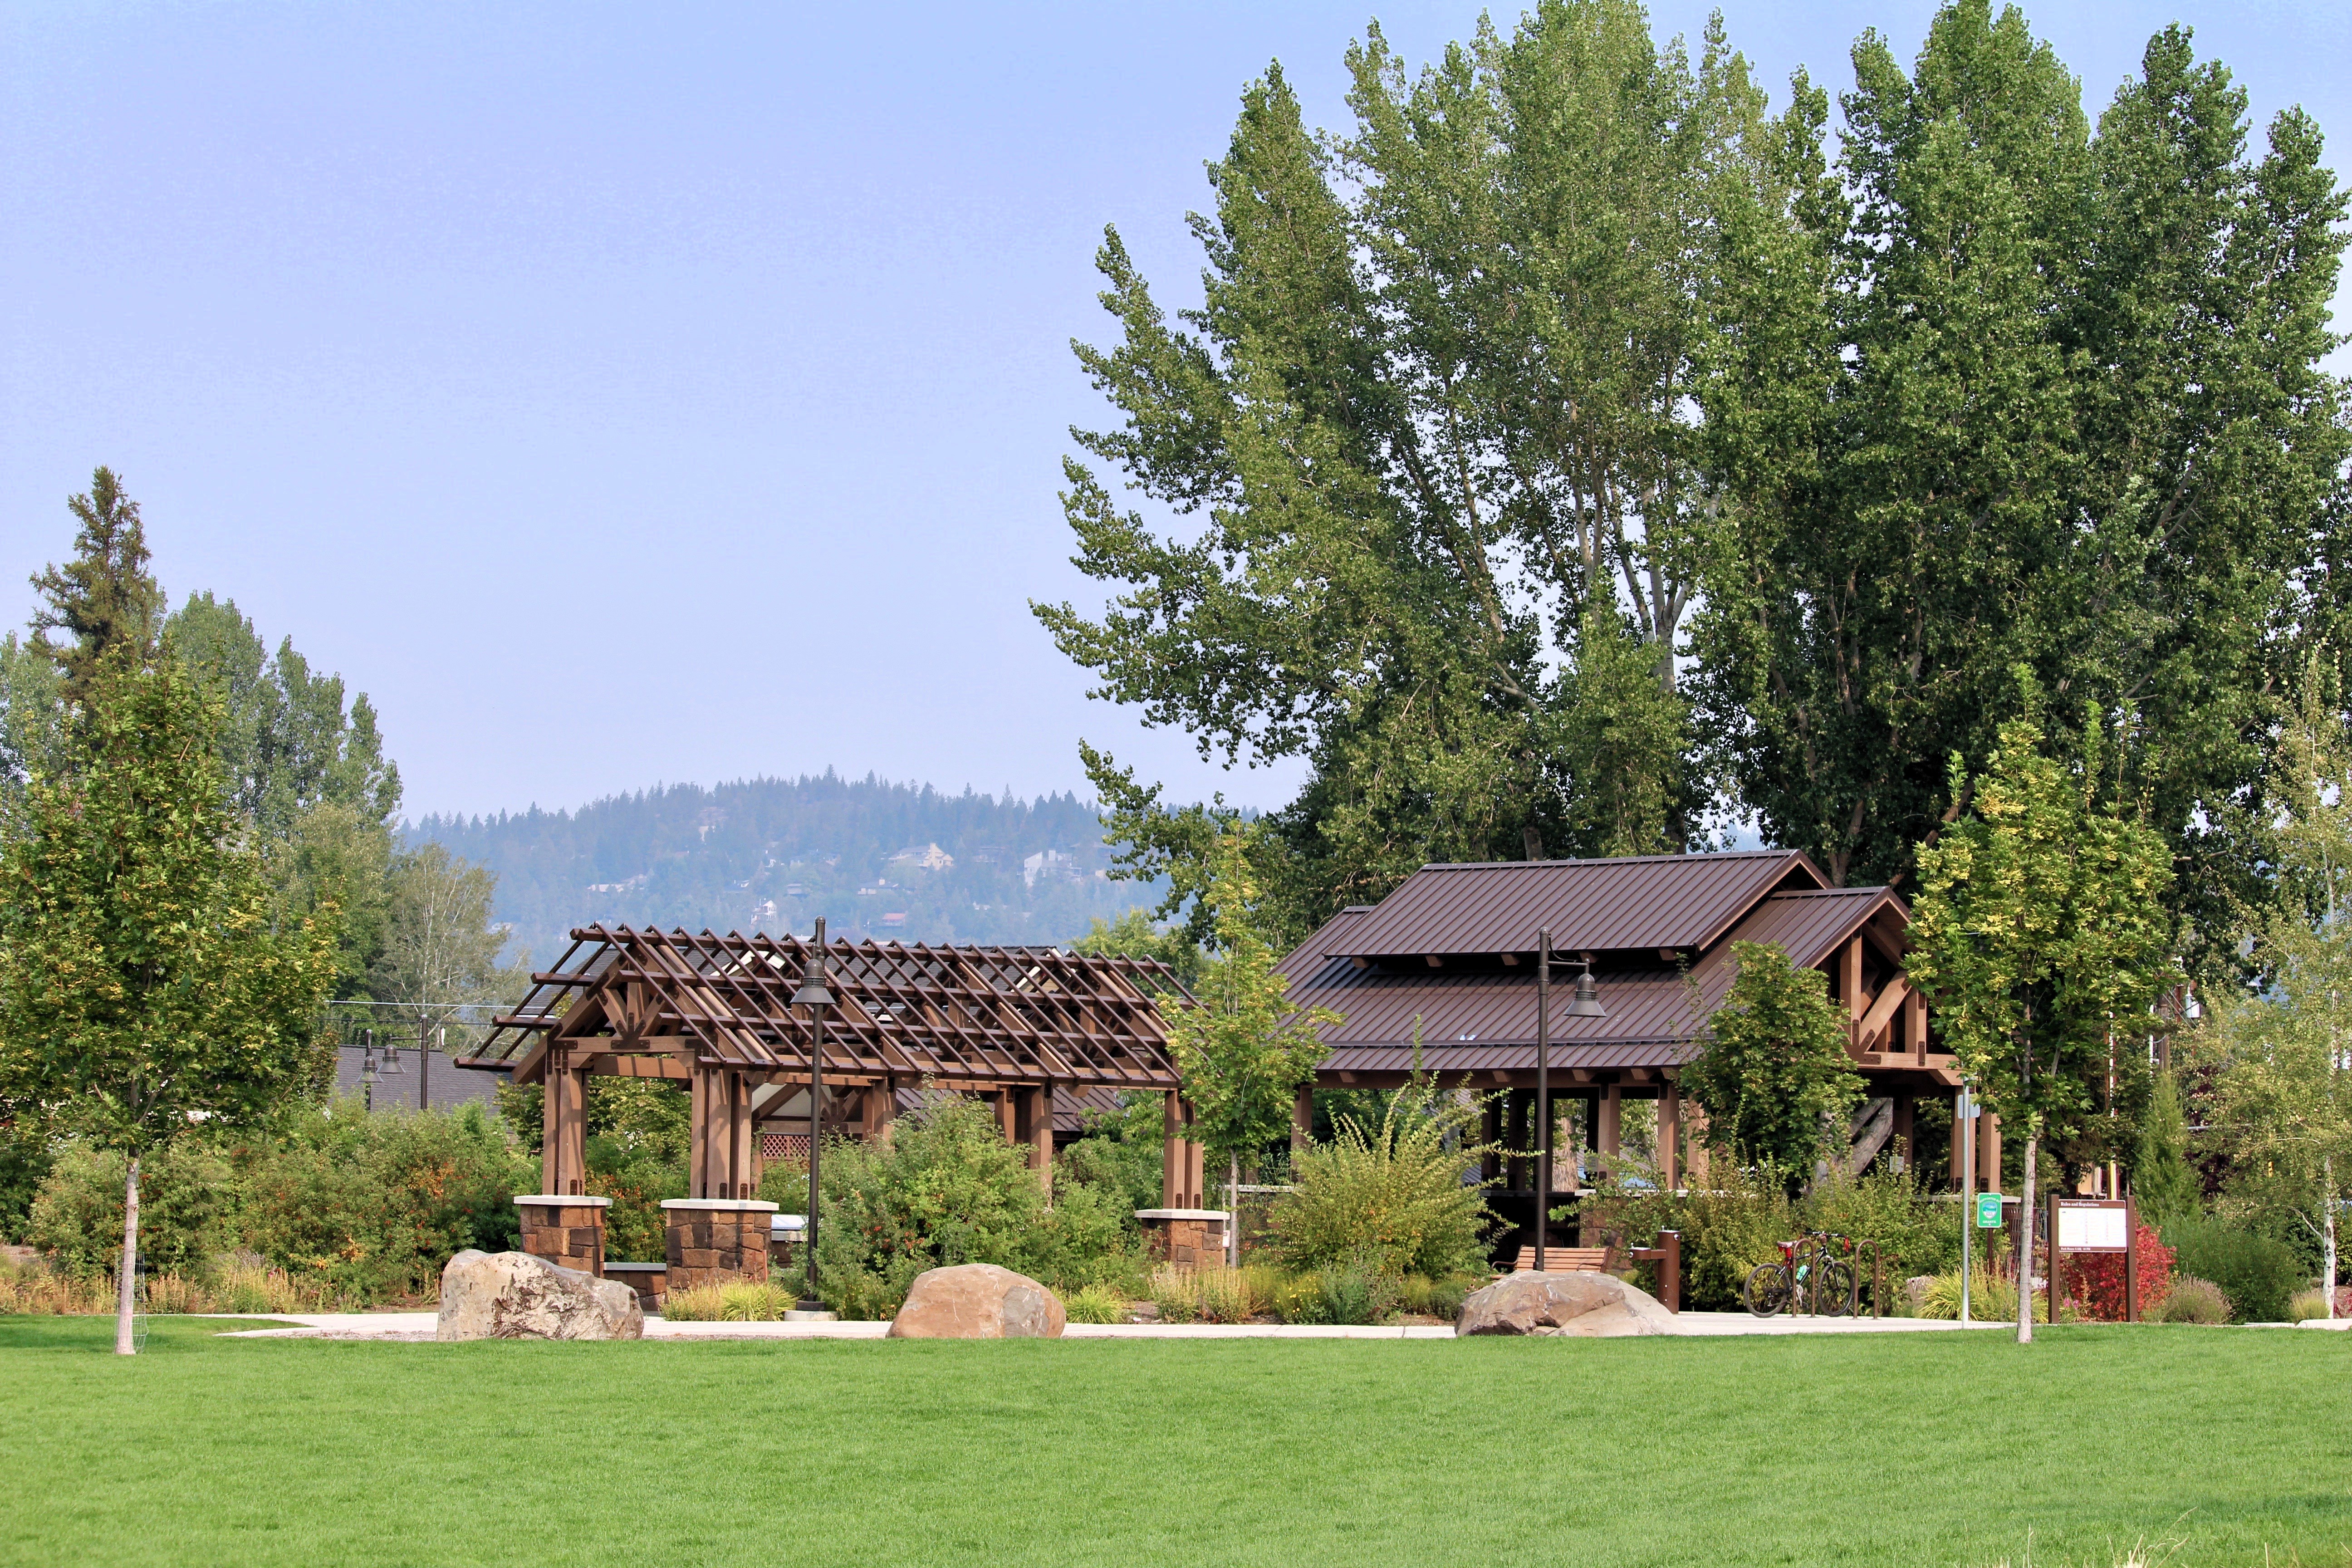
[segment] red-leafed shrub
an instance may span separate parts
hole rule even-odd
[[[2063,1254],[2064,1293],[2087,1317],[2118,1322],[2125,1317],[2125,1253]],[[2168,1294],[2174,1255],[2153,1226],[2144,1223],[2137,1226],[2137,1247],[2138,1307],[2143,1320],[2149,1318]]]

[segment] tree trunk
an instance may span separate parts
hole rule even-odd
[[[1231,1156],[1229,1177],[1229,1204],[1227,1235],[1228,1266],[1238,1268],[1238,1242],[1240,1221],[1238,1202],[1240,1179],[1240,1170],[1237,1152]]]
[[[133,1329],[133,1309],[137,1287],[136,1273],[140,1162],[135,1155],[130,1160],[126,1180],[124,1242],[118,1285],[118,1315],[115,1352],[123,1356],[136,1353]]]
[[[2019,1302],[2018,1343],[2030,1343],[2032,1339],[2032,1271],[2036,1162],[2039,1129],[2030,1123],[2024,1148],[2020,1212],[2018,1287]]]
[[[2323,1243],[2323,1289],[2326,1304],[2326,1318],[2331,1321],[2337,1316],[2335,1309],[2337,1258],[2336,1199],[2332,1174],[2332,1155],[2323,1157],[2323,1194],[2325,1219]]]

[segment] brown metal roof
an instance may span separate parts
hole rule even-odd
[[[1359,965],[1345,954],[1325,958],[1312,939],[1285,962],[1294,1002],[1337,1010],[1344,1021],[1321,1031],[1332,1052],[1321,1070],[1400,1071],[1408,1068],[1417,1026],[1426,1066],[1449,1071],[1533,1069],[1537,983],[1532,966],[1430,969],[1411,963]],[[1564,1010],[1579,965],[1555,961],[1551,1036],[1553,1062],[1567,1068],[1667,1066],[1685,1060],[1735,976],[1730,952],[1735,941],[1778,944],[1799,966],[1817,966],[1864,925],[1889,908],[1901,914],[1903,901],[1889,889],[1803,890],[1768,895],[1685,970],[1652,963],[1596,966],[1596,984],[1608,1016],[1601,1019],[1567,1018]]]
[[[1548,927],[1559,952],[1702,951],[1716,942],[1760,899],[1778,889],[1822,889],[1827,880],[1801,852],[1770,850],[1560,861],[1440,864],[1423,866],[1371,911],[1359,916],[1341,915],[1318,933],[1322,953],[1373,957],[1524,953],[1536,950],[1538,930]]]

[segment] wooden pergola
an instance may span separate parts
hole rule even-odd
[[[1171,1205],[1199,1204],[1200,1147],[1181,1137],[1188,1121],[1159,1005],[1191,1000],[1164,963],[1076,954],[1047,947],[938,947],[836,941],[825,949],[834,1005],[824,1020],[824,1105],[807,1105],[814,1019],[792,1002],[814,949],[801,938],[594,926],[572,930],[572,945],[459,1067],[511,1073],[514,1082],[545,1085],[544,1193],[572,1195],[583,1192],[585,1081],[595,1074],[683,1080],[691,1094],[689,1193],[694,1198],[748,1199],[759,1190],[761,1126],[780,1123],[872,1138],[885,1136],[902,1102],[920,1093],[964,1093],[991,1100],[1007,1141],[1030,1145],[1033,1164],[1050,1192],[1055,1093],[1097,1100],[1118,1090],[1163,1094],[1169,1142],[1163,1174]]]

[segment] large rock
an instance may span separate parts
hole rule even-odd
[[[1055,1294],[1039,1282],[995,1265],[973,1264],[932,1269],[916,1278],[888,1331],[889,1337],[970,1339],[1062,1336],[1066,1323],[1066,1309]]]
[[[488,1254],[468,1248],[455,1255],[444,1269],[436,1336],[443,1342],[483,1339],[632,1340],[643,1338],[644,1315],[631,1286],[562,1268],[522,1251]]]
[[[1458,1334],[1552,1335],[1597,1338],[1674,1333],[1674,1318],[1656,1299],[1612,1276],[1597,1272],[1544,1273],[1520,1271],[1471,1294],[1464,1302],[1457,1326]]]

